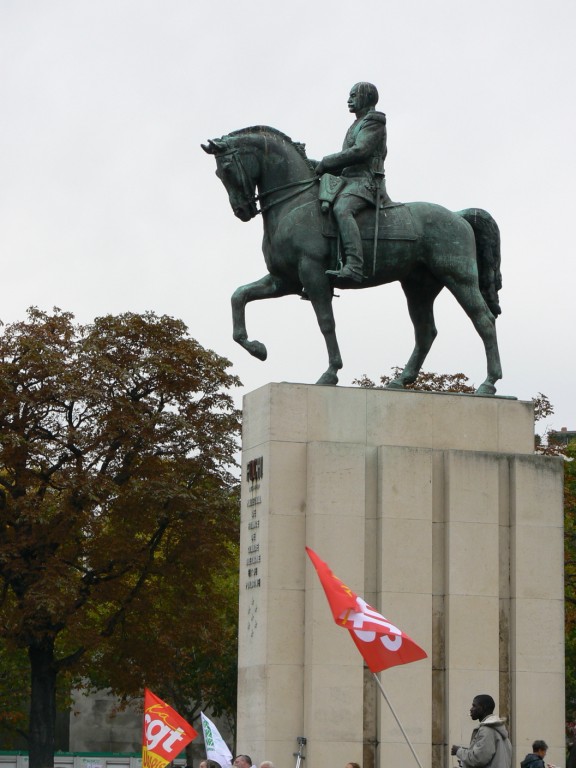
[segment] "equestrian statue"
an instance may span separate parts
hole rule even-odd
[[[244,317],[247,302],[296,294],[312,303],[328,351],[328,367],[316,384],[336,386],[342,361],[336,336],[332,302],[335,289],[363,289],[399,280],[404,291],[415,332],[415,346],[405,368],[387,387],[402,388],[415,381],[436,336],[433,305],[441,289],[447,287],[465,311],[483,341],[487,362],[487,376],[475,393],[492,396],[502,375],[494,320],[501,311],[497,295],[501,287],[499,228],[489,212],[475,208],[452,212],[438,205],[424,202],[394,203],[386,192],[384,170],[386,151],[386,116],[375,109],[379,96],[374,84],[362,82],[352,87],[347,105],[356,118],[346,135],[342,150],[317,162],[307,158],[304,145],[269,126],[255,126],[238,130],[201,146],[216,158],[217,175],[226,188],[233,213],[243,222],[262,214],[264,228],[263,251],[268,273],[259,280],[237,288],[232,297],[233,338],[254,356],[265,361],[268,350],[259,340],[249,340]]]

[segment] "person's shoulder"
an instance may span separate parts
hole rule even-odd
[[[521,764],[524,768],[528,768],[528,766],[533,766],[533,768],[537,768],[537,766],[544,765],[543,760],[539,756],[534,753],[528,753],[524,759]]]
[[[505,726],[506,720],[494,714],[490,714],[481,721],[480,726],[497,727]]]
[[[496,715],[492,714],[483,719],[478,727],[483,733],[490,732],[494,734],[498,734],[501,738],[506,739],[508,738],[508,733],[506,725],[506,720]]]
[[[386,117],[385,113],[374,110],[372,110],[367,113],[363,119],[364,123],[378,123],[384,125],[386,124]]]

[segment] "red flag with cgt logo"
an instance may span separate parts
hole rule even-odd
[[[335,623],[348,629],[352,638],[366,662],[370,670],[375,673],[393,666],[410,663],[427,657],[427,653],[408,636],[368,604],[337,577],[333,573],[325,562],[320,559],[314,551],[307,547],[305,548],[317,572],[329,603]]]
[[[189,742],[193,740],[199,733],[191,726],[172,708],[149,690],[145,688],[144,707],[144,717],[142,747],[142,768],[161,768],[176,758]]]

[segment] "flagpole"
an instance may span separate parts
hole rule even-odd
[[[387,696],[385,691],[376,673],[372,672],[373,676],[376,682],[396,721],[412,753],[419,767],[419,768],[423,768],[421,763],[405,731],[390,701]]]
[[[302,762],[306,759],[303,753],[304,747],[307,743],[306,737],[297,737],[298,748],[298,752],[292,754],[296,759],[296,764],[295,768],[301,768]]]

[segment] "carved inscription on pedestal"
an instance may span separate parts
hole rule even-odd
[[[246,470],[246,480],[249,484],[246,505],[248,513],[245,517],[247,518],[248,538],[248,547],[245,562],[245,589],[249,590],[261,588],[261,560],[262,554],[260,548],[260,518],[259,514],[262,498],[260,493],[263,476],[263,457],[259,457],[249,461]]]
[[[259,594],[262,583],[261,571],[262,557],[260,533],[262,502],[262,492],[261,488],[264,471],[263,456],[248,461],[244,479],[247,484],[243,490],[244,508],[242,512],[242,523],[248,535],[243,537],[247,544],[246,550],[241,554],[243,567],[242,572],[244,588],[249,596],[247,615],[247,631],[250,638],[254,638],[258,625]]]

